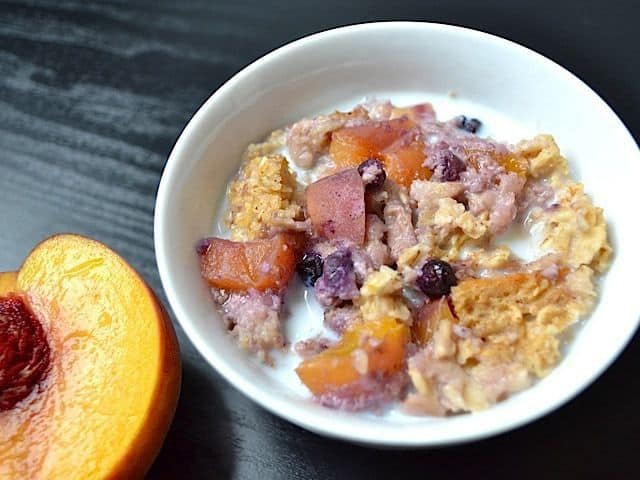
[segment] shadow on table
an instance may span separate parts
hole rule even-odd
[[[184,363],[181,396],[173,422],[162,449],[146,478],[152,480],[171,480],[179,478],[230,478],[233,474],[234,456],[231,440],[232,434],[227,412],[217,386],[205,373],[189,363]]]
[[[406,450],[384,450],[362,447],[333,440],[328,440],[306,432],[296,434],[298,444],[289,446],[297,451],[294,455],[299,461],[289,466],[293,469],[288,478],[297,479],[320,480],[397,479],[404,478],[427,479],[431,478],[456,479],[468,478],[473,479],[527,479],[556,478],[553,474],[562,474],[562,478],[586,478],[580,475],[575,476],[571,469],[577,462],[590,460],[581,458],[581,449],[576,450],[567,441],[567,437],[560,432],[555,435],[542,422],[517,431],[479,442],[448,447]],[[583,472],[588,469],[579,467],[578,471]]]

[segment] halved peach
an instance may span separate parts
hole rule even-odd
[[[296,368],[296,372],[300,379],[314,395],[320,395],[353,384],[369,374],[391,374],[400,370],[404,362],[405,348],[409,338],[408,326],[392,318],[388,317],[380,320],[358,323],[346,331],[338,344],[313,357],[306,359]]]
[[[209,244],[200,259],[202,277],[213,287],[235,291],[246,291],[252,288],[262,291],[269,289],[279,289],[286,286],[294,272],[298,255],[302,246],[301,235],[289,233],[281,233],[266,239],[247,242],[239,242],[216,238],[207,239]]]
[[[118,255],[101,243],[77,235],[58,235],[43,241],[28,255],[17,276],[4,273],[0,302],[6,315],[0,315],[0,337],[7,341],[4,347],[15,353],[12,357],[0,359],[1,397],[3,387],[27,385],[28,389],[13,405],[7,396],[0,413],[0,478],[45,478],[49,479],[114,478],[142,478],[157,454],[172,420],[178,397],[181,373],[178,343],[171,323],[160,303],[141,277]],[[29,350],[38,358],[36,380]],[[23,381],[25,371],[31,376],[28,384]]]

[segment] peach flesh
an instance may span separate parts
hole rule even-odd
[[[141,478],[145,473],[160,449],[174,413],[178,397],[181,373],[178,344],[170,320],[153,293],[135,271],[118,255],[98,242],[75,235],[59,235],[46,240],[36,247],[26,259],[14,282],[8,280],[10,274],[0,274],[1,295],[17,290],[41,323],[50,346],[50,367],[44,380],[26,397],[9,410],[0,412],[0,478]]]

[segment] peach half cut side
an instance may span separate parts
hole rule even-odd
[[[128,478],[142,478],[160,450],[174,414],[179,394],[181,375],[179,347],[171,321],[156,296],[134,269],[112,250],[98,242],[78,235],[64,234],[52,237],[42,242],[29,254],[19,271],[0,274],[0,321],[0,352],[14,353],[0,358],[0,417],[0,478]],[[2,401],[12,381],[11,375],[21,368],[30,375],[34,372],[23,353],[33,347],[38,356],[41,374],[33,385],[27,385],[28,393],[16,402]],[[12,345],[16,331],[30,340]],[[21,330],[15,330],[17,325],[27,325]]]

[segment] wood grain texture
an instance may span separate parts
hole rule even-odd
[[[153,213],[155,192],[170,149],[187,121],[209,94],[243,66],[284,43],[333,26],[373,20],[406,19],[445,22],[481,29],[512,39],[545,54],[583,78],[611,104],[638,139],[640,134],[640,112],[634,102],[640,95],[637,30],[640,13],[635,0],[617,2],[460,0],[279,2],[273,1],[121,1],[101,2],[38,0],[0,3],[0,270],[15,269],[34,244],[54,232],[71,231],[94,236],[115,248],[137,268],[164,299],[153,254]],[[636,374],[640,350],[637,339],[597,383],[566,407],[524,428],[475,444],[424,451],[377,451],[322,438],[278,419],[243,397],[207,366],[178,328],[185,370],[180,406],[164,448],[148,477],[153,478],[321,479],[421,477],[425,476],[521,478],[621,478],[633,476],[640,437],[640,417],[636,408],[640,387]]]

